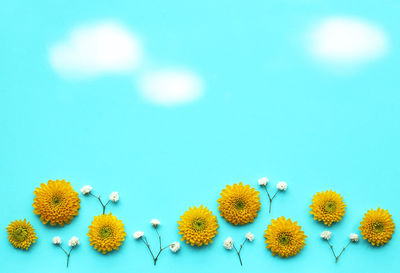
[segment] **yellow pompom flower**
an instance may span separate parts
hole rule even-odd
[[[323,192],[319,192],[313,196],[312,203],[310,206],[311,210],[309,213],[314,215],[314,220],[323,221],[325,225],[331,226],[332,222],[338,222],[341,220],[345,213],[346,204],[343,201],[343,197],[339,194],[334,191],[330,190]]]
[[[255,217],[257,217],[257,214],[261,207],[259,195],[259,191],[257,191],[249,185],[244,185],[241,181],[239,184],[227,185],[225,189],[222,190],[220,199],[218,199],[220,215],[226,219],[230,223],[234,225],[243,225],[254,221]]]
[[[49,221],[52,226],[57,225],[63,226],[70,223],[74,216],[79,215],[80,201],[79,194],[73,188],[70,183],[63,180],[54,180],[56,181],[49,180],[47,184],[42,183],[39,188],[36,188],[34,192],[35,197],[33,205],[35,214],[40,216],[40,220],[46,225]]]
[[[389,242],[395,229],[395,225],[391,216],[388,211],[380,208],[376,210],[368,210],[363,219],[359,228],[364,239],[368,240],[373,246],[378,246],[383,245]]]
[[[283,258],[297,255],[305,245],[305,240],[307,237],[301,229],[301,226],[298,225],[296,221],[292,223],[291,219],[287,219],[283,216],[276,219],[272,219],[270,224],[265,232],[266,244],[267,244],[266,248],[271,250],[272,255],[278,255]]]
[[[89,231],[87,235],[89,237],[90,245],[100,252],[104,254],[113,250],[118,250],[124,241],[127,234],[126,234],[122,220],[118,220],[117,217],[110,213],[108,214],[104,214],[94,217],[94,219],[89,227]]]
[[[36,234],[33,227],[30,223],[30,222],[25,219],[23,220],[16,220],[11,222],[6,229],[7,229],[8,237],[9,242],[16,248],[18,248],[28,250],[32,243],[35,243],[37,238]]]
[[[217,231],[219,226],[217,221],[217,217],[207,208],[202,205],[198,208],[194,206],[184,213],[180,218],[181,219],[178,223],[179,234],[182,235],[181,241],[186,241],[187,245],[188,244],[199,246],[206,245],[213,242],[212,240],[218,232]]]

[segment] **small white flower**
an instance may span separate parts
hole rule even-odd
[[[353,242],[358,242],[359,238],[358,234],[352,233],[349,235],[350,240]]]
[[[287,189],[287,183],[283,181],[280,181],[276,186],[278,190],[282,191],[286,191]]]
[[[175,242],[171,244],[169,248],[170,248],[171,251],[175,253],[180,250],[180,246],[181,247],[179,242]]]
[[[233,246],[233,239],[230,237],[228,237],[224,242],[224,247],[228,250],[232,250]]]
[[[323,231],[320,235],[320,237],[324,239],[325,240],[330,240],[331,236],[331,232],[329,231]]]
[[[83,192],[81,193],[85,195],[89,193],[90,193],[93,188],[89,185],[86,185],[82,187],[80,191]]]
[[[144,236],[144,232],[142,231],[136,231],[133,235],[134,239],[139,239]]]
[[[153,227],[158,227],[156,226],[160,225],[160,221],[157,219],[153,219],[149,222],[151,223]]]
[[[263,177],[259,179],[258,182],[260,186],[266,186],[266,185],[269,181],[270,180],[266,177]]]
[[[52,240],[53,244],[58,245],[60,245],[62,242],[61,238],[58,236],[54,236]]]
[[[248,232],[245,236],[246,239],[250,241],[248,242],[252,242],[253,241],[255,237],[254,234],[253,234],[250,232]]]
[[[118,202],[119,198],[119,196],[118,192],[112,192],[109,197],[110,201],[114,202]]]
[[[72,236],[68,243],[68,244],[70,247],[74,247],[80,244],[79,238],[75,236]]]

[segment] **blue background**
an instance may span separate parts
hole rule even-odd
[[[82,1],[6,1],[2,2],[0,10],[0,119],[1,133],[0,138],[2,202],[0,209],[0,242],[0,272],[65,272],[65,255],[51,243],[52,236],[60,235],[65,243],[73,234],[81,238],[81,245],[72,252],[69,272],[134,272],[215,272],[219,271],[244,272],[395,272],[400,266],[398,255],[400,243],[397,233],[387,246],[373,248],[364,240],[350,246],[336,265],[326,243],[318,235],[326,228],[313,220],[308,207],[315,192],[330,189],[340,192],[348,206],[344,219],[330,229],[333,233],[332,243],[338,251],[347,243],[349,233],[356,232],[363,215],[368,209],[380,207],[389,209],[397,225],[400,212],[399,202],[400,102],[398,67],[400,61],[398,19],[400,5],[391,1],[284,1],[280,0],[243,2],[221,1]],[[166,108],[142,101],[129,77],[107,76],[84,81],[68,81],[58,76],[48,63],[48,46],[62,38],[75,25],[105,19],[117,19],[145,39],[146,47],[160,63],[189,65],[201,74],[206,84],[205,94],[201,100],[183,106]],[[241,181],[258,188],[257,179],[267,175],[273,187],[280,179],[288,182],[288,191],[274,199],[272,214],[268,218],[266,192],[261,192],[262,208],[254,224],[234,228],[218,216],[220,229],[213,245],[199,249],[184,245],[176,256],[166,250],[155,268],[145,246],[131,237],[137,229],[145,230],[154,248],[158,242],[148,221],[153,218],[161,219],[160,231],[166,243],[179,240],[176,221],[189,206],[204,204],[217,214],[217,200],[222,187]],[[348,75],[339,75],[314,63],[304,51],[298,39],[314,20],[331,15],[357,16],[379,23],[390,36],[391,50],[385,57]],[[107,197],[111,191],[120,191],[120,202],[107,209],[124,221],[128,237],[119,251],[104,256],[90,247],[86,233],[93,216],[102,213],[96,199],[81,196],[80,215],[64,228],[44,226],[32,212],[33,189],[49,179],[68,179],[77,191],[82,185],[91,184],[95,193]],[[308,236],[304,250],[298,256],[288,259],[273,257],[265,247],[263,233],[270,219],[284,215],[298,221]],[[21,218],[30,220],[40,238],[28,252],[14,249],[7,241],[5,229],[9,222]],[[233,252],[226,251],[222,245],[226,236],[240,242],[248,230],[256,235],[255,242],[244,247],[242,268]]]

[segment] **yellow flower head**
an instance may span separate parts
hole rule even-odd
[[[37,238],[36,234],[33,227],[32,226],[25,218],[24,220],[16,220],[10,223],[6,229],[7,229],[8,237],[9,242],[16,248],[18,248],[28,250],[32,243],[35,243]]]
[[[325,225],[329,226],[334,222],[338,222],[341,220],[345,213],[346,204],[343,201],[343,197],[339,194],[334,191],[330,190],[323,192],[319,192],[313,196],[312,203],[310,206],[311,210],[310,213],[314,215],[314,220],[323,221]]]
[[[267,244],[266,248],[270,249],[272,251],[272,255],[278,254],[280,257],[285,258],[297,255],[305,245],[305,240],[307,236],[304,233],[301,229],[301,226],[298,225],[296,221],[292,223],[291,219],[286,219],[283,216],[276,219],[272,219],[270,224],[265,232],[266,244]]]
[[[34,192],[35,196],[33,205],[35,214],[40,216],[40,220],[46,225],[49,221],[52,226],[58,224],[63,227],[65,223],[69,224],[73,218],[75,216],[79,214],[80,203],[79,194],[74,190],[70,183],[63,180],[57,180],[55,181],[49,180],[47,184],[41,183],[40,188],[36,188]]]
[[[388,211],[380,208],[376,210],[371,209],[367,211],[359,228],[364,239],[367,239],[372,245],[377,246],[383,245],[389,242],[395,229],[395,225],[393,221],[391,216]]]
[[[198,208],[194,206],[184,213],[180,218],[181,219],[178,223],[179,234],[183,235],[181,239],[182,241],[186,240],[186,243],[191,245],[202,246],[203,244],[207,245],[213,242],[212,240],[218,232],[217,233],[217,228],[219,227],[216,216],[212,214],[212,212],[202,205]]]
[[[230,223],[234,225],[241,225],[249,223],[254,221],[255,217],[257,217],[257,213],[260,209],[261,205],[258,191],[248,185],[244,185],[241,181],[239,184],[227,185],[225,189],[222,190],[220,199],[218,199],[220,214],[223,217]]]
[[[118,220],[117,217],[110,213],[93,217],[94,219],[89,227],[89,231],[87,235],[89,237],[90,245],[100,252],[104,254],[113,250],[117,250],[122,244],[127,234],[125,233],[124,226],[122,220]]]

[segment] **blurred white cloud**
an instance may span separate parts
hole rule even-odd
[[[372,23],[355,18],[349,17],[330,17],[318,22],[309,33],[309,48],[312,55],[319,61],[333,65],[356,65],[382,57],[388,51],[388,40],[383,30]]]
[[[166,106],[172,106],[190,102],[200,98],[203,93],[203,80],[195,73],[186,69],[174,69],[170,68],[168,69],[164,69],[147,72],[142,75],[139,80],[139,89],[143,97],[147,100],[154,103]]]
[[[85,78],[97,76],[109,73],[123,73],[128,72],[136,68],[139,64],[141,53],[141,48],[139,40],[122,25],[113,21],[104,21],[92,24],[84,25],[78,27],[72,30],[68,37],[64,40],[52,45],[49,51],[49,55],[50,63],[57,72],[63,76],[70,78]]]

